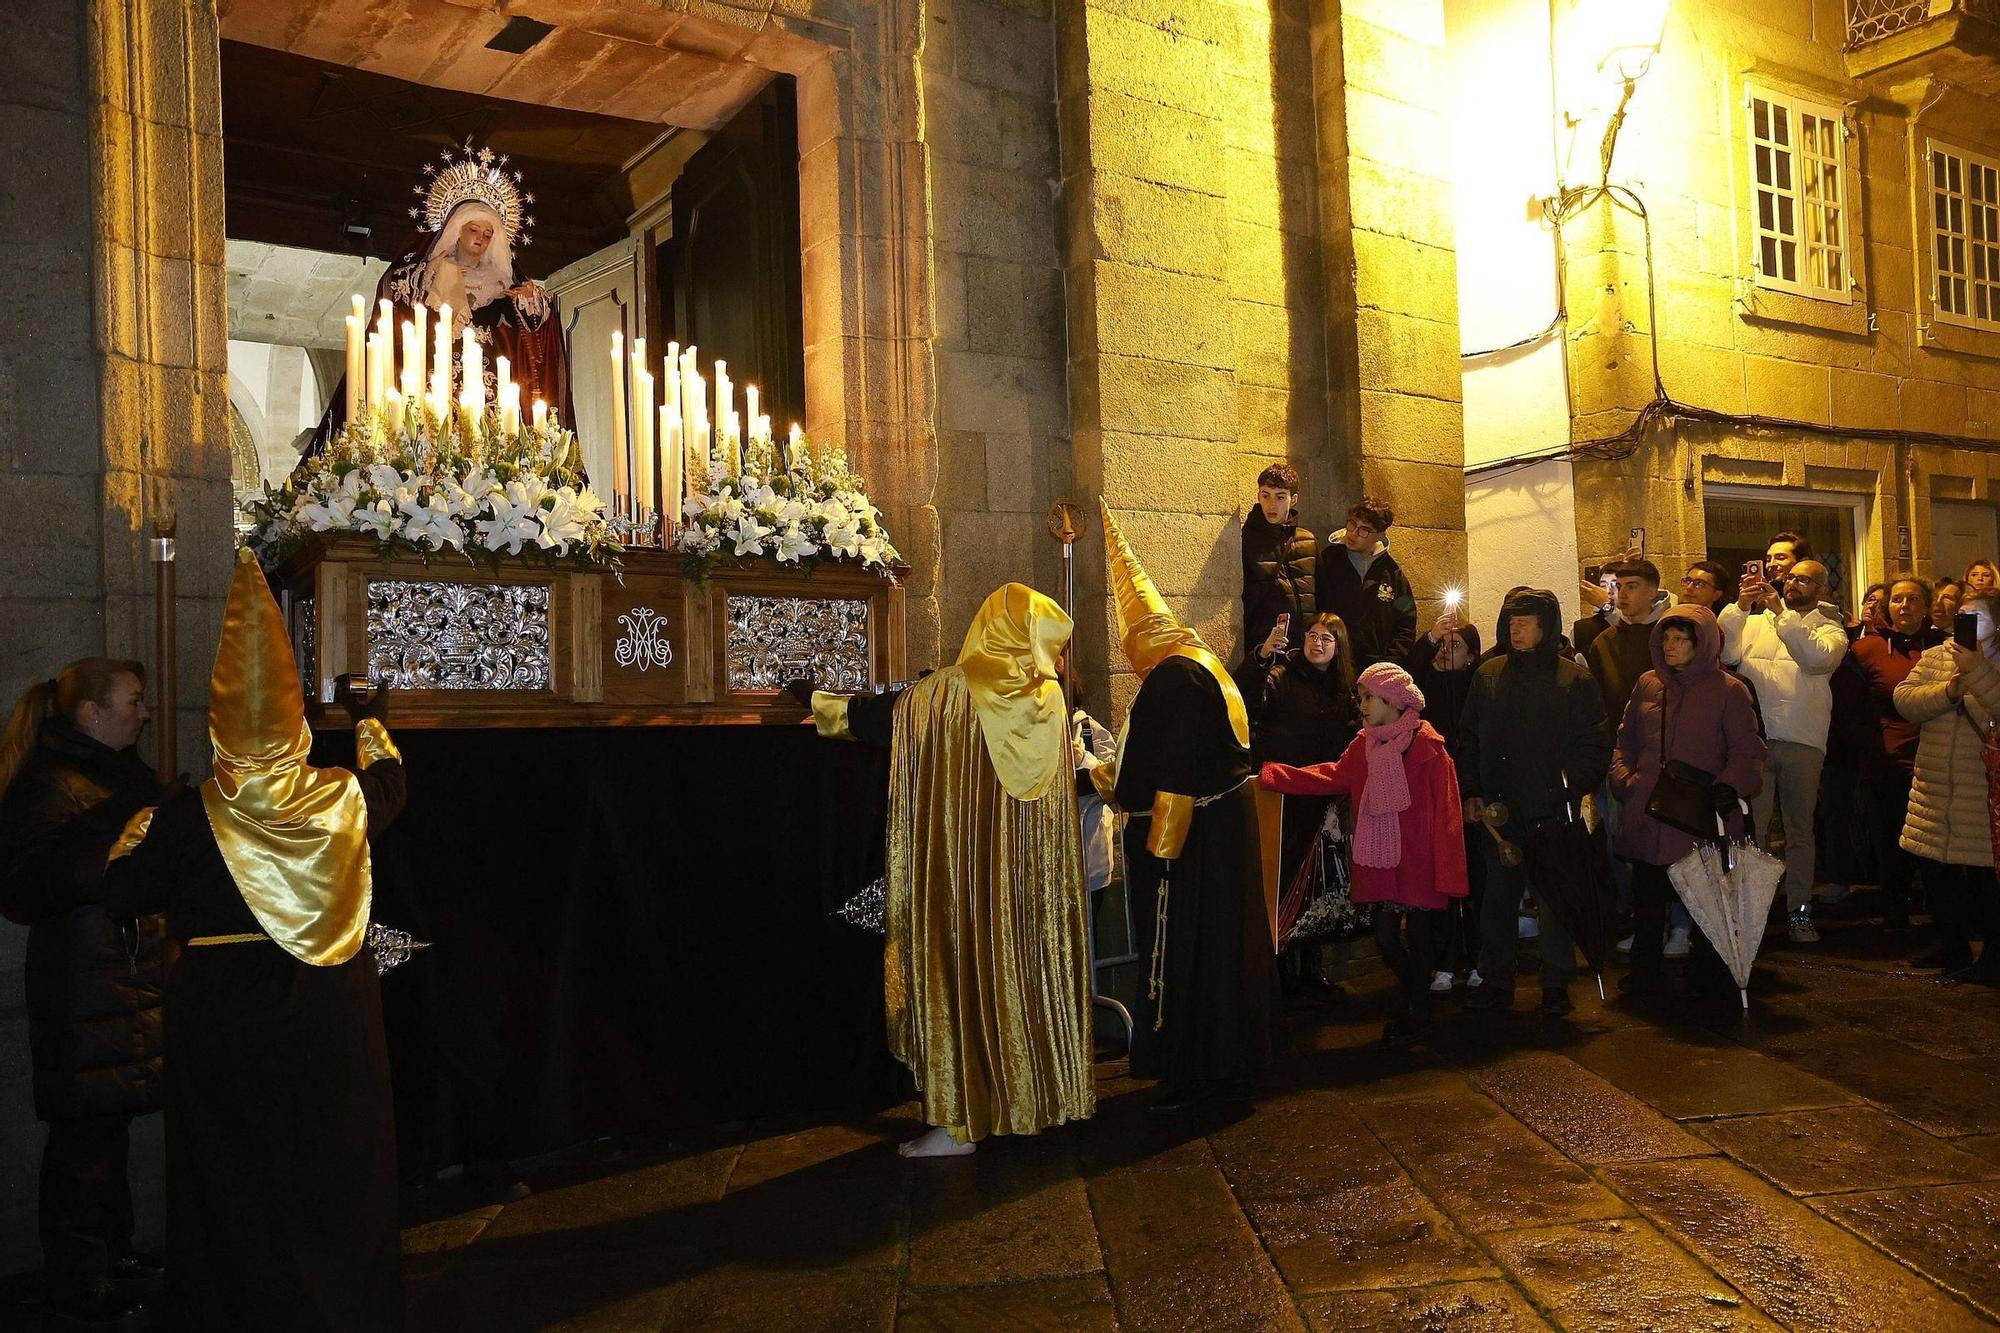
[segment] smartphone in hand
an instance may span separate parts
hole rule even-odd
[[[1977,651],[1979,646],[1979,617],[1977,613],[1961,611],[1955,614],[1953,624],[1953,638],[1955,643],[1969,650]]]

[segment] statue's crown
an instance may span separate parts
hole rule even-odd
[[[462,158],[448,148],[440,151],[440,162],[426,165],[426,182],[413,186],[413,192],[423,200],[422,206],[409,209],[411,217],[420,221],[426,231],[440,231],[454,208],[470,200],[484,203],[500,217],[510,247],[528,246],[534,219],[524,210],[534,202],[519,171],[508,166],[508,155],[483,147],[475,149],[470,137],[464,142]]]

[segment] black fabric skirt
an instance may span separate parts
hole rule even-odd
[[[1134,1015],[1136,1029],[1131,1064],[1134,1076],[1177,1083],[1243,1078],[1267,1068],[1276,1049],[1281,1015],[1273,944],[1262,884],[1260,838],[1253,787],[1247,783],[1196,812],[1182,855],[1169,865],[1144,850],[1151,819],[1135,817],[1126,827],[1127,864],[1142,964],[1152,956],[1157,922],[1157,891],[1164,873],[1171,869],[1164,962],[1164,994],[1158,1004],[1142,989]],[[1163,1002],[1166,1019],[1158,1032],[1153,1027]]]

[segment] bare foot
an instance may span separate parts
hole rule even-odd
[[[976,1150],[976,1143],[958,1143],[945,1128],[934,1128],[918,1138],[900,1145],[898,1149],[899,1155],[906,1158],[940,1158],[970,1155]]]

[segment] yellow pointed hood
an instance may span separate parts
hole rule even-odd
[[[1238,744],[1249,747],[1248,715],[1241,694],[1226,668],[1197,632],[1177,620],[1126,540],[1108,506],[1100,499],[1100,512],[1104,526],[1108,587],[1114,596],[1120,640],[1127,659],[1142,680],[1161,662],[1173,656],[1188,657],[1203,666],[1221,687]]]
[[[1064,770],[1068,752],[1066,709],[1058,677],[1057,661],[1073,630],[1071,619],[1055,601],[1025,585],[1009,582],[988,596],[973,619],[956,664],[964,675],[989,758],[1003,789],[1017,800],[1038,800]]]
[[[221,639],[211,679],[210,735],[214,753],[214,776],[201,789],[212,832],[240,893],[268,936],[308,965],[329,966],[345,962],[359,950],[366,933],[372,888],[364,798],[355,774],[340,768],[314,768],[307,763],[311,742],[298,670],[279,610],[253,554],[240,551],[226,603]]]

